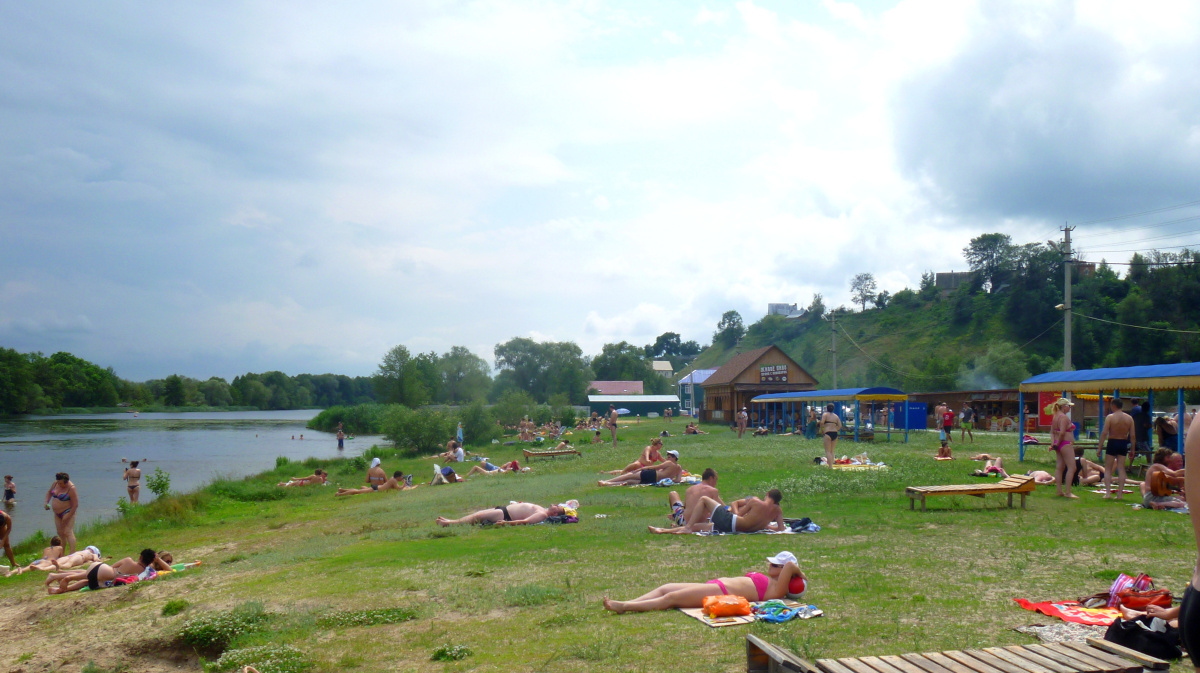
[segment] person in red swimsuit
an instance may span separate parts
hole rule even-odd
[[[620,613],[703,607],[703,599],[708,596],[723,595],[734,595],[741,596],[752,602],[783,598],[788,595],[799,595],[806,589],[807,579],[798,566],[796,556],[785,551],[768,558],[769,567],[766,573],[750,572],[742,576],[717,578],[704,583],[667,583],[631,601],[613,601],[606,596],[602,601],[605,609]]]

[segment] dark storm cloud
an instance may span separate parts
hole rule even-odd
[[[1200,55],[1195,38],[1190,44],[1131,45],[1085,24],[1070,3],[1021,7],[1008,3],[989,3],[955,58],[919,73],[900,85],[894,97],[894,135],[900,169],[924,186],[933,200],[953,211],[988,216],[1048,218],[1053,221],[1098,217],[1196,199],[1200,190],[1200,139],[1195,130],[1200,122],[1200,94],[1195,66]]]

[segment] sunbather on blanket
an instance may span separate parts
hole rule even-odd
[[[141,575],[149,566],[157,571],[171,571],[171,563],[161,558],[153,549],[142,549],[137,560],[127,557],[110,565],[118,574],[127,575]]]
[[[87,570],[76,570],[58,573],[51,573],[45,582],[48,594],[58,594],[79,590],[86,586],[94,591],[98,589],[112,587],[119,574],[113,567],[103,563],[97,562],[90,565]]]
[[[993,460],[999,457],[993,456],[989,454],[983,453],[974,455],[969,460],[978,461],[986,461]]]
[[[941,444],[937,452],[936,459],[941,460],[952,460],[953,458],[949,444],[947,439],[942,439]]]
[[[549,517],[562,515],[565,510],[561,505],[554,505],[550,507],[543,507],[533,503],[520,502],[502,506],[498,506],[478,511],[458,519],[449,519],[439,516],[436,521],[442,527],[460,524],[473,524],[489,522],[499,526],[508,525],[526,525],[540,523]]]
[[[94,546],[89,546],[84,549],[69,555],[52,560],[51,562],[57,570],[64,570],[100,561],[101,557],[99,549]]]
[[[650,444],[644,448],[639,459],[633,462],[621,469],[609,471],[608,474],[617,475],[626,474],[638,470],[658,467],[664,461],[660,452],[662,445],[662,440],[658,436],[652,439]]]
[[[700,430],[697,425],[693,422],[689,422],[685,428],[684,435],[706,435],[710,433]]]
[[[393,474],[393,476],[383,483],[383,485],[376,487],[372,486],[356,489],[339,488],[334,497],[356,495],[381,491],[396,490],[400,491],[418,488],[406,482],[402,471],[397,470]]]
[[[767,559],[769,566],[766,573],[751,572],[739,577],[723,577],[710,580],[704,583],[667,583],[631,601],[613,601],[606,596],[603,600],[604,609],[619,613],[702,607],[704,597],[720,595],[731,595],[740,596],[754,602],[783,598],[790,593],[797,594],[804,592],[806,577],[798,567],[796,556],[785,551]]]
[[[734,502],[727,506],[710,497],[701,497],[693,511],[688,511],[684,525],[671,528],[648,527],[650,532],[657,534],[687,534],[701,532],[728,533],[750,533],[766,530],[782,531],[787,529],[779,506],[782,496],[778,489],[770,489],[766,498],[748,497]]]
[[[1003,467],[1003,462],[1001,456],[996,458],[987,460],[983,469],[975,470],[972,474],[973,476],[984,477],[992,476],[994,474],[1004,479],[1009,476],[1005,471]]]
[[[304,477],[292,478],[289,481],[277,483],[277,487],[292,487],[307,486],[315,484],[325,484],[328,477],[327,473],[321,469],[315,469],[313,475]]]
[[[668,517],[678,526],[685,525],[687,512],[695,509],[698,505],[700,498],[705,497],[721,502],[716,486],[718,476],[716,470],[707,467],[702,474],[702,481],[689,487],[685,492],[684,498],[681,502],[676,491],[669,491],[668,501],[671,513]]]
[[[1127,621],[1134,621],[1145,617],[1158,618],[1164,620],[1170,626],[1174,628],[1179,628],[1178,621],[1181,609],[1178,605],[1167,608],[1156,605],[1148,605],[1144,611],[1140,611],[1118,605],[1122,620]]]
[[[621,486],[630,484],[651,485],[658,483],[662,479],[671,479],[675,481],[679,481],[684,471],[678,463],[679,455],[677,451],[671,449],[667,454],[666,461],[655,468],[646,468],[618,476],[606,481],[598,481],[598,486]]]
[[[473,466],[471,470],[467,473],[467,476],[478,474],[487,475],[493,475],[503,473],[520,473],[520,468],[517,460],[514,460],[499,466],[486,461],[481,465]]]
[[[42,557],[23,567],[14,567],[6,576],[16,576],[32,570],[50,571],[57,570],[54,561],[60,558],[64,555],[64,549],[61,540],[58,536],[53,536],[50,541],[50,546],[43,549]]]

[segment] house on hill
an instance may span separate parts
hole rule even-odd
[[[701,413],[701,420],[717,422],[732,422],[738,410],[748,405],[749,400],[760,394],[816,390],[817,380],[776,346],[772,345],[736,355],[703,382],[704,407]]]
[[[652,363],[652,368],[655,373],[670,379],[673,379],[674,373],[673,366],[669,360],[654,360]]]
[[[592,381],[588,387],[589,391],[596,391],[595,394],[604,395],[640,395],[644,394],[644,387],[642,381]]]

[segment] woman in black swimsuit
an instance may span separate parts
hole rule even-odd
[[[835,459],[835,451],[836,445],[842,425],[841,419],[834,412],[834,404],[831,403],[827,404],[825,413],[822,415],[820,423],[822,432],[827,465],[832,466]]]

